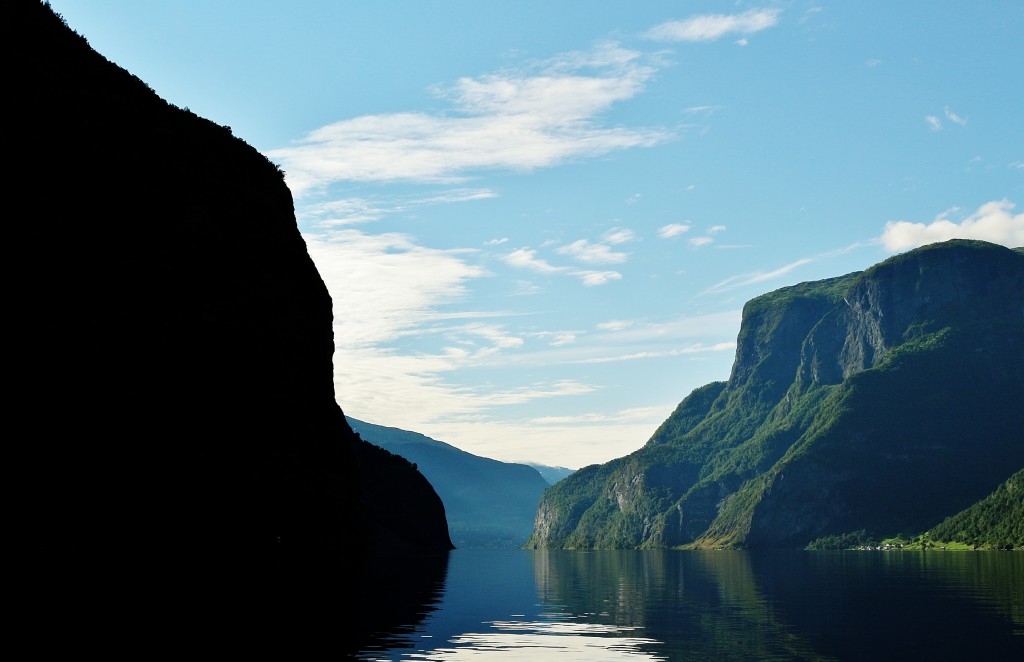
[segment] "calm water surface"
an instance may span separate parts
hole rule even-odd
[[[657,660],[795,660],[978,659],[992,656],[1024,660],[1024,552],[820,552],[455,550],[442,560],[417,567],[396,564],[364,576],[359,642],[354,657],[360,660],[566,660],[594,662]]]

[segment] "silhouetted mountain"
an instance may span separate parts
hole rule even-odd
[[[56,561],[43,572],[84,566],[107,587],[145,584],[151,579],[227,573],[261,584],[265,593],[273,567],[299,578],[320,557],[332,568],[379,550],[447,552],[451,547],[441,501],[425,479],[407,462],[378,457],[349,427],[334,397],[331,299],[296,226],[291,195],[277,166],[223,127],[167,103],[138,78],[99,55],[43,2],[17,0],[4,4],[4,80],[7,104],[5,196],[12,305],[8,309],[12,362],[8,447],[10,545],[35,562]],[[367,498],[366,486],[389,485],[388,497]],[[27,582],[41,579],[19,567]]]
[[[444,504],[451,538],[457,548],[520,548],[530,536],[534,516],[542,494],[549,484],[535,468],[523,464],[507,463],[474,455],[418,433],[368,423],[348,417],[351,428],[365,440],[414,463],[434,488]]]
[[[877,536],[922,532],[983,498],[1024,463],[1024,253],[983,242],[958,240],[931,245],[889,259],[861,273],[779,289],[745,304],[731,378],[694,390],[640,450],[609,463],[583,468],[544,493],[529,546],[577,548],[803,546],[817,538],[861,531]]]

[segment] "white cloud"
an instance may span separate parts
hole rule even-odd
[[[660,227],[657,234],[663,238],[671,238],[688,232],[691,228],[691,226],[684,224],[670,224]]]
[[[589,52],[565,54],[542,64],[539,71],[528,73],[497,73],[476,78],[462,77],[451,88],[438,92],[453,104],[452,112],[433,114],[410,112],[363,116],[341,121],[316,129],[291,146],[266,152],[284,171],[293,194],[300,196],[339,181],[408,181],[441,182],[463,180],[474,172],[487,169],[526,170],[553,166],[571,159],[603,155],[611,151],[658,144],[671,136],[663,129],[603,127],[597,118],[613,105],[638,95],[655,69],[642,63],[640,54],[610,43]]]
[[[730,15],[716,14],[698,15],[685,20],[671,21],[656,26],[647,32],[646,37],[658,41],[681,41],[692,42],[716,40],[728,34],[751,34],[776,25],[778,21],[778,9],[761,9]]]
[[[967,120],[959,116],[955,113],[948,107],[946,107],[944,112],[947,119],[956,124],[963,126],[967,124]]]
[[[489,246],[500,245],[508,242],[508,237],[501,237],[503,238],[498,238],[487,241],[483,244]]]
[[[555,347],[559,347],[573,344],[577,341],[577,337],[575,333],[563,331],[557,332],[539,332],[532,335],[545,341],[550,345]]]
[[[636,323],[631,320],[610,320],[610,321],[599,323],[595,326],[600,330],[609,331],[620,331],[632,326]]]
[[[556,249],[557,254],[567,255],[587,264],[618,264],[626,261],[627,257],[626,253],[612,251],[611,247],[605,244],[592,244],[582,239]]]
[[[384,343],[411,332],[420,325],[437,318],[436,307],[460,299],[465,293],[465,283],[487,275],[483,269],[468,263],[463,258],[467,251],[444,251],[418,246],[406,235],[396,233],[371,235],[348,229],[304,236],[309,254],[328,288],[334,304],[336,342],[340,345],[359,347]]]
[[[546,274],[564,274],[579,278],[582,284],[588,287],[606,284],[611,281],[621,279],[622,275],[615,271],[573,270],[567,267],[554,266],[543,259],[536,257],[536,250],[520,248],[500,258],[509,266],[526,269]],[[583,239],[567,247],[563,247],[559,252],[568,253],[585,261],[608,261],[610,256],[621,255],[602,251],[608,246],[587,244]],[[622,261],[617,258],[610,258],[613,261]]]
[[[733,43],[735,43],[740,46],[746,46],[750,43],[749,42],[746,38],[742,38],[737,40]]]
[[[502,257],[503,261],[512,267],[529,269],[541,273],[558,273],[564,271],[564,268],[552,266],[544,260],[536,257],[536,251],[531,249],[521,248],[514,251]]]
[[[603,238],[605,241],[611,244],[616,245],[633,241],[637,239],[636,235],[632,230],[623,228],[614,228],[604,233]]]
[[[1007,200],[986,202],[976,211],[959,222],[947,219],[947,215],[953,211],[944,212],[940,217],[930,223],[902,221],[889,221],[880,239],[885,248],[895,252],[956,238],[982,240],[1011,247],[1024,246],[1024,214],[1013,214],[1014,204]]]
[[[467,339],[460,341],[474,351],[462,355],[466,358],[479,358],[505,350],[521,347],[525,344],[522,338],[505,332],[501,326],[477,322],[465,325],[452,329],[452,333]],[[486,344],[481,348],[469,339],[474,337],[484,340]]]
[[[602,285],[614,280],[619,280],[622,278],[621,274],[615,271],[578,271],[571,274],[579,277],[583,285],[590,287]]]
[[[707,229],[708,235],[715,234],[722,232],[726,230],[726,226],[722,225],[716,225]]]
[[[689,244],[694,248],[699,248],[711,244],[714,240],[710,237],[704,236],[702,237],[696,237],[689,239]]]
[[[926,123],[931,131],[938,131],[942,129],[942,122],[937,116],[929,115],[924,118]]]

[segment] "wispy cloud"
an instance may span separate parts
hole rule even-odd
[[[646,38],[657,41],[688,42],[713,41],[730,34],[752,34],[776,25],[778,21],[779,10],[774,9],[759,9],[731,15],[719,14],[710,14],[694,16],[688,19],[670,21],[657,25],[645,34]]]
[[[592,412],[570,416],[549,416],[530,419],[530,423],[539,424],[590,424],[597,423],[601,424],[628,421],[648,419],[654,412],[661,413],[656,408],[648,407],[639,407],[610,412]]]
[[[946,119],[954,124],[961,126],[966,126],[968,120],[954,112],[947,106],[944,110],[944,115]],[[924,119],[929,129],[933,131],[941,131],[944,127],[942,119],[936,115],[927,115]]]
[[[666,225],[659,228],[658,233],[659,236],[667,239],[689,232],[691,225],[675,223]]]
[[[439,192],[435,195],[422,197],[379,197],[375,198],[347,197],[323,202],[311,203],[296,207],[297,220],[304,225],[313,225],[323,228],[335,228],[340,226],[353,225],[378,221],[390,215],[408,212],[420,207],[442,204],[448,204],[493,198],[497,197],[497,193],[488,188],[458,188]]]
[[[537,251],[529,248],[521,248],[500,257],[506,264],[515,268],[527,269],[542,274],[562,274],[578,278],[584,286],[589,287],[603,285],[622,278],[621,274],[615,271],[577,270],[563,266],[556,266],[537,256]],[[583,239],[571,245],[559,248],[556,252],[571,255],[582,261],[598,263],[607,262],[620,262],[625,259],[625,254],[613,253],[607,246],[599,244],[590,244]]]
[[[719,337],[723,335],[735,337],[740,321],[741,314],[739,310],[716,313],[684,316],[660,321],[634,320],[611,320],[598,325],[598,329],[606,333],[603,340],[609,344],[646,344],[653,341],[674,343],[689,339]]]
[[[442,251],[417,245],[409,236],[397,233],[370,235],[351,229],[340,229],[323,233],[304,235],[307,249],[330,292],[335,309],[335,338],[339,344],[354,347],[382,344],[413,332],[418,327],[438,318],[438,308],[461,298],[469,281],[488,275],[485,270],[466,261],[467,251]]]
[[[510,266],[517,268],[522,268],[546,274],[560,273],[566,270],[564,267],[557,267],[550,264],[546,261],[536,257],[536,250],[524,248],[520,248],[502,256],[502,260]]]
[[[705,290],[703,294],[721,292],[776,279],[804,265],[814,261],[814,258],[802,258],[778,268],[767,272],[761,271],[751,272],[731,277],[719,282]]]
[[[577,334],[567,331],[551,331],[549,332],[538,332],[531,335],[546,342],[551,346],[558,347],[574,344],[577,340]]]
[[[612,320],[596,324],[596,329],[607,331],[620,331],[632,326],[636,323],[631,320]]]
[[[569,256],[587,264],[617,264],[625,262],[628,256],[626,253],[613,251],[609,245],[601,243],[591,243],[584,239],[580,239],[570,244],[557,248],[556,253]]]
[[[729,341],[707,345],[698,343],[675,349],[656,351],[646,351],[612,356],[598,357],[576,361],[582,364],[596,364],[675,357],[685,355],[710,353],[715,352],[727,352],[735,350],[737,343]]]
[[[266,152],[286,170],[288,183],[296,197],[340,181],[400,181],[443,182],[461,181],[477,172],[494,169],[526,171],[556,165],[575,158],[599,156],[615,150],[654,145],[669,138],[671,132],[658,128],[602,127],[599,116],[615,104],[637,96],[656,70],[653,62],[645,62],[641,53],[606,43],[590,52],[568,53],[542,63],[529,72],[505,71],[475,78],[464,77],[436,93],[451,104],[450,111],[433,114],[406,112],[356,117],[318,128],[291,146]]]
[[[960,116],[955,113],[947,106],[944,111],[945,117],[950,121],[961,126],[965,126],[967,124],[967,120]]]
[[[615,245],[621,244],[637,240],[637,236],[636,233],[629,229],[623,228],[614,228],[604,233],[603,239],[610,244]]]
[[[956,210],[948,210],[930,223],[903,221],[891,221],[886,224],[879,241],[890,251],[900,251],[955,238],[983,240],[1011,247],[1024,246],[1024,214],[1013,214],[1014,204],[1006,199],[985,203],[974,212],[958,222],[947,217]]]
[[[604,285],[612,281],[619,280],[623,277],[619,272],[613,271],[575,271],[570,274],[580,278],[583,285],[590,287]]]

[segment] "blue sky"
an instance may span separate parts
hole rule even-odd
[[[138,76],[166,100],[225,126],[286,170],[300,229],[335,302],[336,392],[344,412],[363,421],[421,432],[480,456],[577,468],[623,456],[642,446],[690,390],[729,377],[743,302],[779,287],[854,272],[913,247],[958,236],[1024,246],[1024,1],[892,2],[474,1],[52,0],[51,6],[101,54]]]

